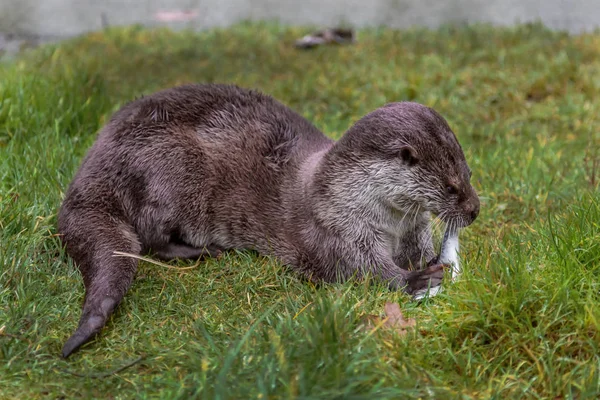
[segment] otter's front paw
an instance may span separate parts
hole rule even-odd
[[[407,284],[405,291],[409,294],[415,294],[427,291],[428,288],[432,288],[440,286],[442,282],[444,274],[444,271],[447,266],[442,264],[434,264],[424,269],[411,272],[406,279]]]

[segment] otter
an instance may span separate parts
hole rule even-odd
[[[479,198],[470,183],[471,173],[457,139],[444,118],[431,108],[412,102],[398,102],[385,105],[358,120],[337,142],[328,138],[310,122],[270,96],[232,85],[203,84],[174,87],[130,102],[117,111],[99,133],[69,187],[58,214],[58,230],[66,250],[81,271],[86,293],[79,325],[63,347],[62,356],[67,357],[99,332],[132,283],[138,261],[130,257],[115,257],[116,252],[135,254],[150,253],[161,259],[209,257],[230,249],[248,249],[273,257],[309,279],[336,283],[353,277],[375,276],[393,289],[404,289],[409,295],[440,284],[445,273],[433,250],[431,223],[432,213],[456,230],[472,223],[479,213]]]

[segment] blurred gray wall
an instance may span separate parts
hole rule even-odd
[[[512,24],[516,22],[541,21],[551,28],[566,30],[574,33],[591,30],[600,25],[600,0],[0,0],[0,32],[32,36],[46,36],[58,38],[100,29],[105,25],[120,25],[138,23],[146,25],[166,25],[176,28],[190,28],[199,29],[217,26],[226,26],[241,20],[278,20],[285,23],[327,26],[343,23],[357,27],[383,25],[400,28],[416,25],[435,27],[443,23],[488,22],[500,25]],[[158,12],[187,11],[195,15],[191,20],[182,22],[159,22]]]

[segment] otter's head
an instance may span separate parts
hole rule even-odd
[[[431,212],[444,221],[453,223],[460,227],[468,226],[475,220],[479,212],[479,197],[470,183],[471,173],[460,145],[444,118],[432,109],[416,103],[402,102],[389,104],[370,113],[357,122],[344,136],[339,143],[345,151],[355,155],[362,168],[368,172],[372,190],[371,196],[380,200],[387,206],[403,212],[413,212],[420,208]]]

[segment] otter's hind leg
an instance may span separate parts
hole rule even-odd
[[[139,254],[141,250],[141,245],[132,227],[111,215],[93,210],[71,210],[63,206],[59,215],[59,231],[69,254],[75,261],[82,274],[86,292],[82,313],[77,330],[72,335],[65,344],[62,351],[62,356],[66,358],[82,345],[90,340],[98,333],[121,300],[132,283],[137,266],[137,260],[127,257],[117,257],[112,253],[116,251]]]

